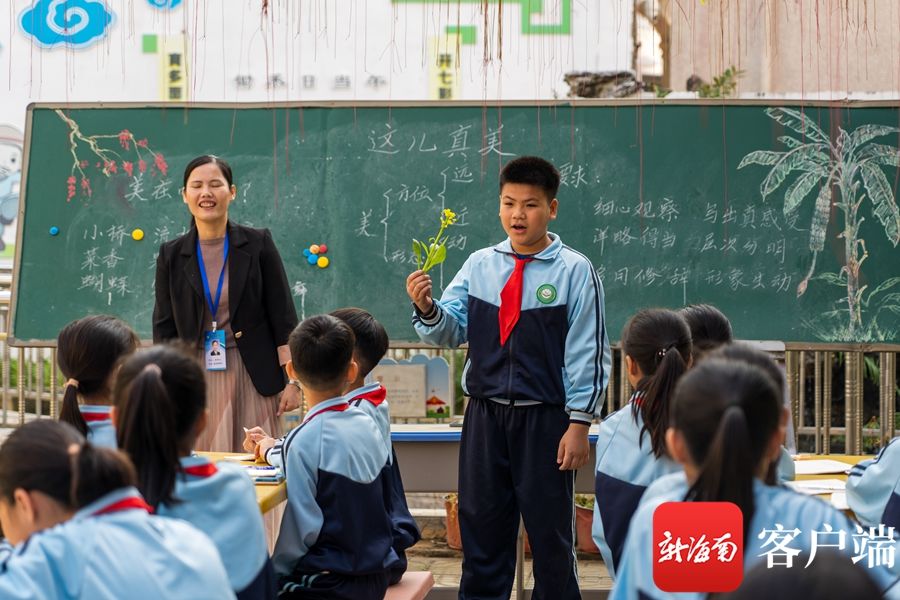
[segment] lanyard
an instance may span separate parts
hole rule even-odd
[[[198,236],[196,247],[202,282],[206,300],[212,316],[212,330],[215,331],[217,326],[216,319],[217,311],[220,301],[229,250],[229,241],[227,233],[224,242],[223,261],[221,271],[219,276],[214,302],[213,300],[203,258],[200,241]]]

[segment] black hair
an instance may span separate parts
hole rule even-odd
[[[707,304],[694,304],[683,307],[679,312],[688,324],[692,336],[695,362],[702,358],[709,352],[725,344],[731,343],[733,339],[732,327],[727,317],[714,306]]]
[[[185,168],[183,178],[183,187],[186,188],[191,174],[198,167],[208,164],[214,164],[218,166],[229,187],[233,185],[233,175],[231,167],[226,161],[214,155],[207,154],[196,157],[189,162]]]
[[[646,431],[649,436],[653,453],[657,458],[667,454],[665,436],[669,423],[671,396],[678,380],[685,373],[692,354],[692,344],[690,332],[686,323],[676,312],[666,309],[644,309],[633,315],[626,325],[622,336],[623,350],[639,367],[643,376],[636,386],[639,397],[632,405],[635,422],[639,413],[643,421],[641,433]]]
[[[355,338],[352,330],[348,324],[333,316],[324,314],[310,317],[301,322],[290,334],[288,342],[291,353],[293,367],[300,381],[312,389],[323,391],[332,390],[342,386],[344,376],[353,357]]]
[[[671,426],[683,435],[691,460],[699,467],[699,475],[687,493],[686,499],[696,501],[723,501],[735,503],[743,511],[744,539],[748,539],[748,528],[755,510],[753,488],[755,476],[780,421],[781,400],[774,382],[763,370],[742,362],[710,358],[687,373],[676,386],[672,408]]]
[[[560,183],[560,173],[553,164],[542,158],[534,156],[522,156],[511,161],[504,166],[500,175],[500,187],[501,193],[504,185],[508,183],[533,185],[542,189],[547,195],[548,202],[556,198]]]
[[[79,408],[77,396],[79,392],[84,396],[112,392],[107,387],[114,369],[123,357],[134,352],[139,344],[138,336],[126,323],[115,317],[107,315],[92,315],[70,322],[59,332],[57,340],[57,360],[61,371],[66,378],[76,380],[77,384],[66,385],[59,419],[73,426],[83,435],[88,435],[88,426]]]
[[[818,600],[843,600],[847,598],[882,598],[882,592],[862,564],[854,564],[849,556],[832,549],[819,548],[813,561],[807,568],[769,568],[765,561],[761,561],[747,572],[739,588],[729,594],[717,595],[713,597],[731,600],[756,600],[760,598],[806,598]],[[794,558],[799,564],[804,565],[809,561],[809,554],[804,552]]]
[[[389,344],[389,339],[386,331],[382,324],[378,321],[366,310],[354,307],[348,307],[332,311],[331,315],[348,324],[353,332],[355,339],[355,355],[358,363],[359,371],[358,377],[366,377],[386,354]]]
[[[114,450],[97,447],[86,441],[78,431],[68,424],[45,419],[30,422],[13,431],[0,448],[0,496],[8,502],[13,502],[15,490],[20,488],[29,491],[39,491],[71,510],[77,510],[115,490],[135,485],[134,468],[123,454]],[[73,444],[80,448],[73,453],[70,449]]]
[[[202,369],[194,358],[172,345],[160,345],[135,355],[124,363],[117,377],[114,394],[116,412],[116,432],[118,447],[130,455],[138,474],[138,487],[148,503],[155,508],[162,504],[172,505],[178,502],[174,495],[176,481],[180,468],[180,457],[189,452],[195,440],[192,435],[198,419],[206,407],[206,385]]]
[[[708,355],[710,359],[714,357],[741,362],[757,367],[767,374],[772,380],[778,390],[779,398],[784,398],[786,385],[783,373],[773,358],[768,353],[743,343],[733,343],[722,346]],[[768,485],[777,485],[778,475],[778,460],[774,460],[769,466],[765,480]]]

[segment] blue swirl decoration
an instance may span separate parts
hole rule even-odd
[[[174,9],[179,6],[182,2],[182,0],[146,0],[152,7],[162,10],[170,10]]]
[[[24,33],[32,38],[35,44],[45,48],[51,48],[61,45],[73,48],[86,47],[105,37],[116,16],[107,8],[102,0],[38,0],[22,13],[19,22]]]

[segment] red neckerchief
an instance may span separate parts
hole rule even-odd
[[[109,411],[105,412],[82,412],[82,416],[86,422],[96,422],[101,421],[110,420],[110,412]]]
[[[362,400],[366,400],[374,406],[379,406],[386,398],[386,390],[383,385],[379,385],[376,389],[354,396],[350,401]]]
[[[181,468],[186,474],[198,477],[205,478],[209,477],[217,473],[218,470],[214,463],[206,463]]]
[[[346,402],[335,405],[310,413],[306,419],[304,420],[304,424],[307,423],[317,416],[323,413],[333,411],[342,412],[348,409],[350,405]]]
[[[91,514],[95,516],[132,509],[140,509],[152,514],[154,511],[142,498],[135,496],[131,496],[109,505]]]

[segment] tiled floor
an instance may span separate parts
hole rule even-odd
[[[461,557],[443,557],[409,556],[409,570],[424,571],[431,571],[435,580],[435,587],[458,587],[461,571]],[[578,565],[580,588],[584,590],[596,589],[601,590],[611,589],[612,583],[604,564],[598,557],[597,559],[579,559]],[[525,588],[533,588],[534,583],[530,558],[526,558],[525,570],[526,580]]]

